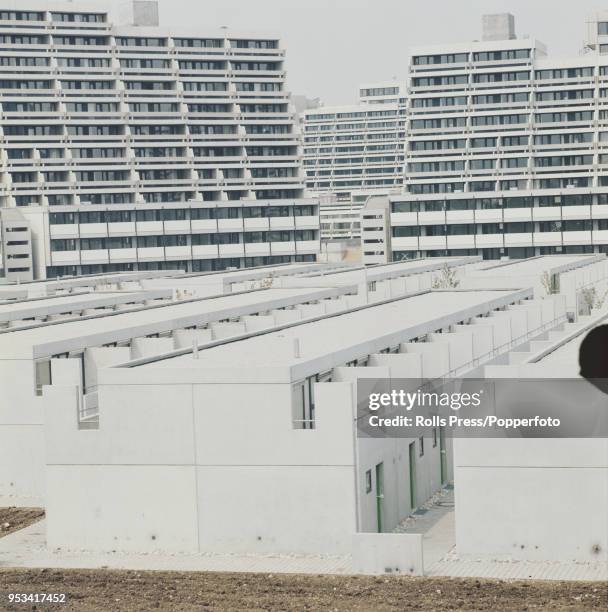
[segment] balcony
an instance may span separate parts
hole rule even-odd
[[[244,244],[222,244],[218,246],[218,251],[219,257],[244,257]]]
[[[190,246],[169,246],[165,248],[165,255],[167,259],[190,259],[191,255]]]
[[[393,250],[418,250],[418,237],[393,237],[391,243]]]
[[[109,249],[109,258],[110,262],[135,261],[137,258],[137,253],[135,248],[125,248],[121,249]]]
[[[50,225],[50,238],[74,238],[78,237],[79,230],[77,224],[61,224],[57,225],[53,224],[54,225]]]
[[[309,241],[296,241],[295,244],[297,253],[312,254],[320,252],[320,242],[317,240],[311,240]]]
[[[239,232],[243,231],[243,219],[239,218],[234,219],[217,219],[217,230],[220,232]]]
[[[503,209],[479,209],[475,211],[475,221],[478,223],[501,223],[503,220]]]
[[[270,255],[270,244],[265,242],[260,243],[251,243],[245,244],[245,256],[261,256]]]
[[[420,249],[423,250],[445,249],[447,242],[445,236],[420,236],[419,241]]]
[[[274,242],[270,243],[270,249],[272,255],[282,255],[291,254],[295,253],[295,241],[286,241],[284,242]]]
[[[82,250],[80,255],[82,264],[90,264],[109,263],[108,249],[94,249],[92,250]]]
[[[203,233],[216,232],[217,230],[217,221],[214,219],[199,219],[197,220],[192,220],[191,223],[192,231],[195,232],[205,232]]]
[[[264,231],[269,229],[269,219],[261,217],[262,218],[248,218],[244,219],[244,231]]]
[[[137,248],[137,256],[139,260],[164,260],[164,251],[163,247],[146,247],[142,248]]]
[[[446,211],[446,221],[449,225],[449,223],[474,223],[475,211],[473,210],[456,210],[454,211]]]
[[[108,223],[108,232],[110,236],[135,235],[135,222],[120,222],[116,223]]]
[[[271,217],[269,220],[270,229],[276,230],[289,229],[295,229],[294,217]]]
[[[556,231],[554,232],[536,232],[533,234],[534,246],[560,246],[562,243],[562,235],[561,231]]]
[[[185,220],[175,220],[171,221],[164,221],[164,228],[166,233],[171,233],[186,234],[190,233],[190,225],[189,221]]]
[[[302,216],[300,217],[295,217],[295,225],[296,229],[319,229],[319,216]]]
[[[474,233],[469,235],[455,235],[447,236],[447,247],[451,249],[471,248],[475,248],[475,237]]]
[[[136,223],[136,230],[138,235],[153,234],[163,234],[163,223],[160,221],[142,221]]]
[[[608,230],[598,230],[593,232],[592,236],[593,240],[593,244],[607,244],[608,242]]]
[[[559,206],[551,206],[549,207],[538,207],[533,209],[533,218],[535,221],[552,220],[557,220],[561,219],[561,214],[562,208]]]
[[[391,214],[391,218],[390,216],[392,226],[393,225],[397,225],[414,226],[418,224],[418,220],[417,213],[413,212],[396,212]]]
[[[504,242],[503,234],[479,234],[475,236],[476,248],[503,248]]]
[[[80,224],[80,237],[94,237],[107,236],[107,225],[104,223],[87,223],[83,224]]]
[[[508,208],[503,210],[504,222],[511,222],[532,221],[532,208]]]
[[[576,205],[574,206],[566,206],[562,207],[562,219],[591,219],[591,207],[586,205]]]
[[[196,245],[192,247],[192,258],[199,258],[203,259],[208,258],[218,258],[218,245]]]
[[[533,242],[532,234],[530,231],[525,233],[513,233],[504,235],[504,241],[505,247],[528,246],[532,246]]]
[[[79,251],[72,250],[74,251],[53,251],[51,254],[52,265],[65,265],[67,264],[76,265],[80,263],[79,255]]]
[[[444,211],[430,211],[428,212],[422,212],[418,213],[418,219],[420,225],[433,224],[444,224],[446,216]]]
[[[562,236],[563,244],[566,245],[586,245],[591,244],[591,231],[563,231]]]

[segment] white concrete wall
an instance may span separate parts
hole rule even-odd
[[[35,396],[34,362],[30,360],[4,359],[0,363],[0,496],[10,498],[9,505],[29,504],[31,499],[39,502],[43,496],[44,486],[44,437],[41,425],[43,421],[43,398]]]
[[[316,396],[316,428],[310,431],[291,428],[291,384],[160,385],[101,385],[99,392],[101,413],[99,430],[78,430],[73,415],[76,394],[72,387],[51,387],[45,395],[47,400],[48,546],[97,550],[257,552],[345,553],[349,551],[356,522],[354,483],[353,398],[349,385],[322,385]]]
[[[456,542],[458,555],[530,560],[575,561],[608,561],[608,439],[492,439],[484,440],[458,439],[454,441],[456,506]]]

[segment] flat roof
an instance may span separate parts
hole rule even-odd
[[[26,359],[47,357],[51,355],[71,351],[79,351],[86,347],[124,340],[168,330],[234,317],[343,294],[348,291],[348,287],[339,288],[329,287],[325,288],[273,288],[172,303],[90,318],[84,317],[74,320],[38,326],[27,329],[14,329],[10,333],[0,334],[0,355],[5,359]]]
[[[134,369],[147,370],[170,369],[172,377],[177,374],[172,370],[210,370],[212,380],[232,375],[234,381],[253,382],[262,378],[266,370],[280,368],[285,371],[311,361],[316,361],[317,372],[329,369],[354,358],[352,352],[358,350],[376,352],[381,349],[448,325],[495,309],[531,295],[531,290],[450,290],[446,291],[431,291],[395,299],[387,303],[360,308],[313,322],[299,324],[279,331],[266,333],[200,350],[197,358],[190,354],[144,364]],[[299,345],[295,356],[295,339]]]
[[[68,313],[82,309],[99,308],[165,297],[171,297],[171,292],[167,290],[157,290],[155,291],[95,292],[84,292],[19,301],[0,304],[0,322],[13,321],[56,314]]]
[[[539,275],[546,271],[558,272],[586,265],[605,258],[605,255],[592,254],[587,255],[548,255],[519,260],[514,260],[498,261],[493,265],[478,270],[475,274],[507,277],[516,276],[528,276]]]

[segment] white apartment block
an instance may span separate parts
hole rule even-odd
[[[376,200],[372,213],[385,218],[386,233],[363,238],[364,256],[375,262],[425,255],[479,254],[488,259],[531,256],[555,253],[602,253],[608,251],[608,56],[602,54],[602,42],[608,27],[608,16],[594,18],[586,53],[565,59],[549,58],[543,45],[534,39],[515,37],[512,15],[498,15],[485,18],[483,40],[469,43],[413,48],[408,82],[405,180],[403,194],[386,198],[383,206]],[[371,217],[371,228],[381,227]]]
[[[135,270],[176,269],[199,271],[315,260],[320,244],[317,200],[304,197],[300,136],[294,110],[285,87],[285,51],[277,37],[201,28],[179,31],[158,27],[155,2],[136,2],[118,24],[102,5],[47,2],[7,2],[0,9],[0,206],[18,210],[28,219],[32,234],[34,278]]]
[[[361,86],[359,105],[323,107],[305,112],[303,133],[306,186],[310,193],[321,198],[321,234],[324,239],[354,238],[360,236],[360,210],[369,196],[376,193],[398,193],[403,183],[403,166],[404,162],[403,145],[405,132],[404,105],[404,86],[393,82]]]

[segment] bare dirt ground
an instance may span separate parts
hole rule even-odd
[[[40,508],[1,507],[0,508],[0,538],[13,532],[23,528],[44,518],[44,510]]]
[[[430,578],[341,576],[320,576],[214,573],[147,572],[107,570],[52,570],[0,569],[0,611],[56,609],[83,612],[106,610],[130,612],[156,610],[187,611],[213,610],[282,611],[310,611],[323,610],[379,612],[402,610],[596,610],[608,610],[608,583],[598,583]],[[66,593],[67,599],[65,604],[9,604],[8,593]]]

